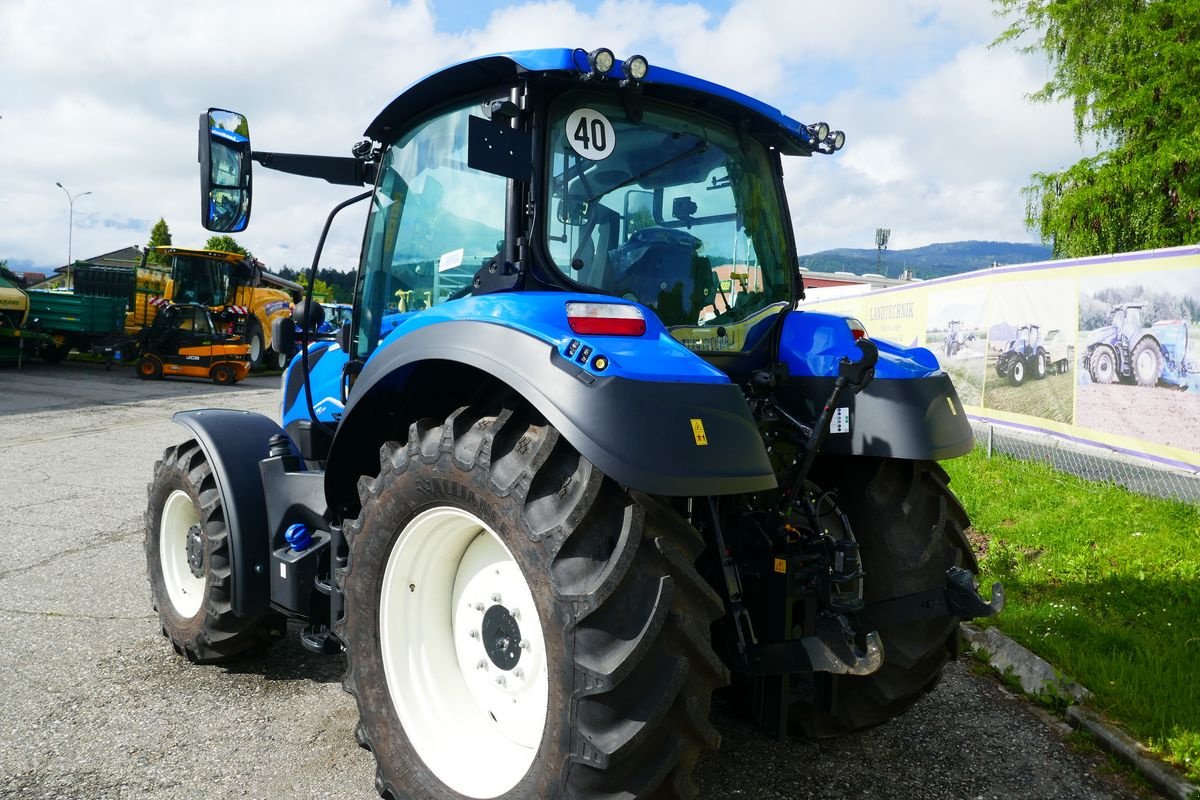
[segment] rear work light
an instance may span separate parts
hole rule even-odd
[[[867,332],[862,322],[855,318],[846,317],[846,321],[849,328],[855,341],[863,338],[867,338]]]
[[[571,302],[566,305],[568,324],[574,333],[582,335],[642,336],[646,330],[645,319],[640,309],[635,306],[611,303]]]

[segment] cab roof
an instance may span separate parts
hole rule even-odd
[[[420,79],[395,98],[366,129],[365,134],[375,141],[385,141],[395,131],[448,99],[496,88],[506,87],[519,81],[550,84],[578,78],[588,72],[587,55],[583,49],[560,48],[510,52],[480,57],[455,64]],[[807,127],[771,106],[719,84],[651,64],[639,87],[645,96],[700,110],[730,120],[746,119],[751,136],[789,155],[810,155],[812,151]],[[621,61],[617,60],[604,82],[614,84],[621,78]]]

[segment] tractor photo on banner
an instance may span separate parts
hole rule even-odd
[[[870,336],[925,346],[951,377],[965,407],[972,418],[1038,430],[1083,443],[1103,446],[1178,468],[1200,471],[1200,247],[1186,247],[1001,267],[881,290],[864,295],[801,303],[801,309],[850,314],[864,320]]]
[[[1200,450],[1200,270],[1140,271],[1126,275],[1080,278],[1078,291],[1080,359],[1077,381],[1077,425],[1191,451]]]

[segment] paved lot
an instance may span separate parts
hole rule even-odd
[[[0,369],[0,680],[0,798],[263,798],[374,797],[372,758],[353,743],[356,709],[340,686],[343,658],[311,656],[291,637],[260,658],[229,667],[192,666],[178,658],[161,637],[150,605],[142,543],[142,514],[153,461],[184,432],[168,420],[174,410],[220,406],[275,413],[279,379],[257,377],[229,389],[185,380],[143,383],[124,370],[74,362],[53,367],[35,363],[22,370]],[[1094,772],[1089,762],[1071,753],[1039,718],[993,682],[954,665],[940,688],[903,718],[864,735],[816,744],[767,740],[736,720],[719,717],[725,749],[702,762],[698,776],[704,798],[1118,798],[1130,795]]]

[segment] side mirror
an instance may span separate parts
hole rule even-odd
[[[305,300],[294,305],[291,319],[295,326],[309,335],[317,333],[326,319],[325,310],[321,304],[314,301],[310,306]]]
[[[289,359],[295,354],[296,336],[295,325],[290,317],[278,316],[271,322],[272,346],[274,350]]]
[[[346,320],[342,325],[339,331],[338,340],[339,345],[344,352],[351,353],[353,341],[352,336],[352,323]]]
[[[200,116],[198,158],[201,168],[201,221],[204,228],[220,233],[240,232],[247,227],[251,208],[251,150],[247,120],[242,114],[220,109],[211,108]]]

